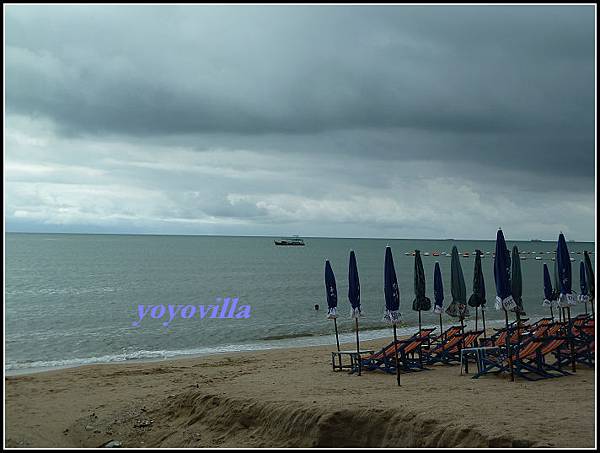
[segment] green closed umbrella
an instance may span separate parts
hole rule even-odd
[[[431,303],[430,299],[426,297],[426,286],[424,270],[419,250],[415,250],[414,275],[414,284],[415,298],[413,302],[412,309],[419,312],[419,333],[422,327],[421,316],[421,311],[427,311],[431,309]]]
[[[481,310],[483,322],[483,330],[484,340],[486,337],[485,312],[486,296],[485,283],[482,269],[481,258],[482,252],[476,249],[476,253],[474,266],[473,289],[473,294],[469,297],[468,305],[476,309],[475,330],[478,328],[478,312],[480,306]]]
[[[515,244],[512,249],[511,266],[511,281],[512,295],[516,305],[513,310],[516,314],[517,326],[517,335],[518,341],[520,344],[521,322],[521,315],[526,315],[523,309],[522,294],[522,275],[520,261],[520,256],[518,248]]]

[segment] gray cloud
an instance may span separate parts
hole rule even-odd
[[[470,205],[445,194],[455,190],[482,210],[483,228],[495,228],[499,219],[485,206],[496,203],[521,214],[524,238],[544,207],[563,205],[574,217],[561,226],[589,238],[593,230],[595,139],[595,11],[592,6],[470,7],[380,7],[30,6],[14,5],[6,10],[6,97],[7,131],[12,134],[7,147],[8,180],[13,186],[6,204],[8,221],[106,227],[111,222],[140,231],[151,229],[274,233],[312,218],[316,225],[313,235],[340,230],[339,222],[346,222],[345,232],[418,236],[415,231],[429,231],[429,235],[460,237],[468,221],[433,227],[428,216],[435,216],[434,206],[453,217],[447,206],[470,213]],[[119,190],[132,191],[128,209],[113,201],[91,205],[73,195],[91,180],[98,186],[85,195],[111,201]],[[347,217],[348,199],[369,215],[362,220]],[[390,213],[387,219],[368,209],[378,199]],[[54,203],[64,193],[69,206]],[[545,220],[549,231],[560,226]]]

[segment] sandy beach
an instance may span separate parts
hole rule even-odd
[[[246,353],[225,354],[157,362],[96,365],[5,378],[6,447],[99,447],[112,440],[124,447],[513,447],[594,447],[595,371],[581,367],[575,375],[536,382],[519,381],[512,383],[505,377],[490,376],[475,380],[461,374],[458,366],[435,366],[429,371],[402,375],[402,387],[395,387],[395,377],[381,372],[365,372],[360,376],[331,371],[329,346]],[[384,344],[381,340],[364,344],[373,348]]]

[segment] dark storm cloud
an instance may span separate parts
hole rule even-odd
[[[568,206],[580,238],[592,231],[595,148],[595,9],[591,6],[415,7],[395,6],[260,7],[154,6],[16,6],[6,9],[6,112],[12,137],[7,151],[14,187],[9,203],[14,219],[81,224],[116,218],[144,229],[167,222],[203,221],[211,228],[225,218],[228,234],[243,222],[251,232],[274,232],[277,225],[301,224],[307,218],[324,227],[321,234],[339,231],[339,222],[351,223],[353,206],[343,202],[352,198],[365,217],[345,230],[380,236],[401,225],[400,235],[428,227],[428,235],[455,236],[474,222],[453,216],[452,205],[481,219],[480,236],[499,221],[488,205],[528,215],[530,226],[552,206]],[[430,225],[435,208],[445,211],[449,226]],[[100,186],[66,190],[62,183],[81,184],[92,177]],[[104,206],[89,206],[83,194],[99,194]],[[378,215],[385,208],[395,213],[386,219]],[[548,231],[567,226],[549,222]],[[68,209],[56,200],[68,197]],[[424,189],[412,191],[418,181]]]
[[[590,132],[589,114],[594,105],[588,89],[594,71],[593,9],[556,7],[530,8],[427,8],[390,7],[368,8],[184,8],[12,7],[7,14],[7,106],[9,111],[52,116],[68,131],[149,134],[220,132],[245,134],[282,133],[311,133],[335,129],[394,127],[477,133],[532,130],[538,133],[562,126],[574,132]]]

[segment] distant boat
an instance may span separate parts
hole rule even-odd
[[[543,242],[542,240],[538,239],[531,239],[530,242]]]
[[[537,256],[536,255],[535,260],[541,260],[543,259],[539,256]]]
[[[305,246],[303,239],[302,239],[297,236],[294,236],[290,238],[282,238],[279,240],[274,240],[275,245],[282,246]]]
[[[429,252],[424,252],[424,256],[429,256]]]
[[[436,256],[440,256],[440,253],[436,251],[435,251],[431,253],[433,254],[431,255]]]

